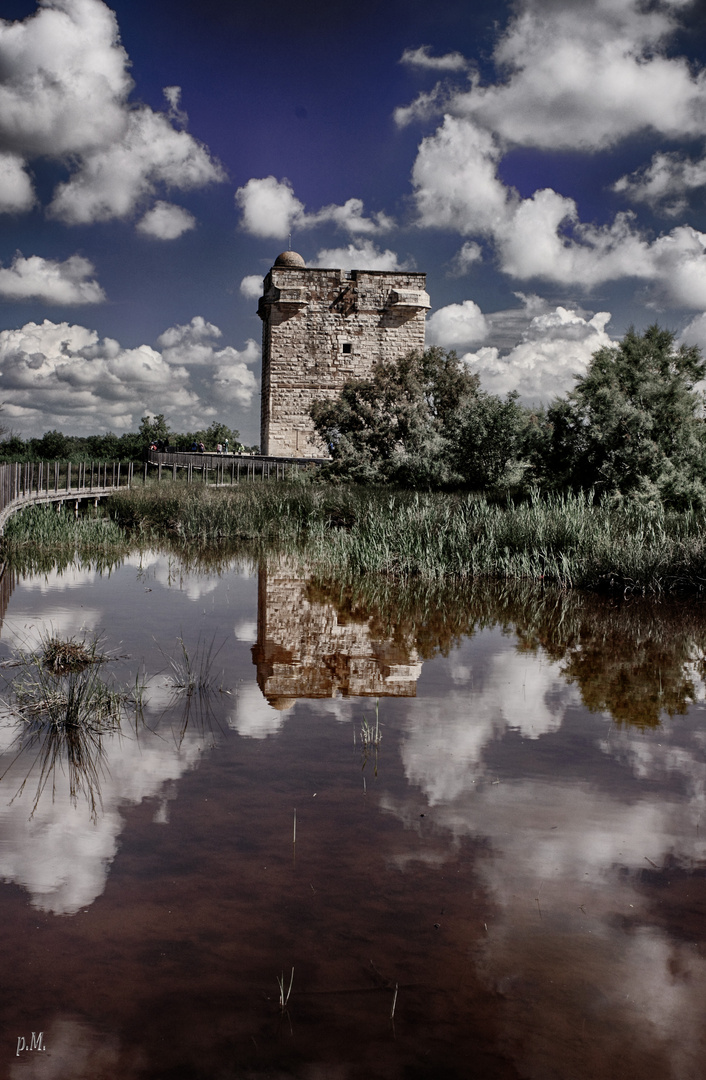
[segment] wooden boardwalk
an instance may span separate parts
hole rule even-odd
[[[98,500],[111,494],[121,487],[131,487],[135,470],[133,463],[103,462],[73,464],[54,462],[33,463],[0,463],[0,537],[3,533],[6,522],[13,514],[27,506],[41,504],[62,504],[73,499],[76,510],[80,501],[90,499]]]
[[[149,451],[144,462],[85,462],[74,464],[64,462],[0,463],[0,537],[8,520],[13,514],[30,505],[73,503],[76,512],[81,501],[92,499],[97,503],[120,488],[130,488],[136,480],[146,483],[150,475],[160,481],[168,478],[176,480],[181,469],[181,480],[224,486],[246,481],[287,480],[303,469],[315,468],[322,463],[321,459],[299,458],[278,458],[246,455]]]
[[[299,471],[318,467],[327,459],[284,457],[270,457],[259,455],[220,454],[207,452],[203,453],[172,451],[148,451],[148,462],[159,469],[159,478],[169,470],[175,480],[179,469],[185,469],[190,481],[196,472],[202,480],[222,484],[235,483],[241,480],[289,480]]]

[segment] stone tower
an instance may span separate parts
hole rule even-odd
[[[264,281],[258,312],[263,321],[261,415],[261,453],[271,456],[326,457],[326,449],[317,441],[308,409],[314,399],[337,396],[347,379],[367,377],[376,361],[394,361],[412,350],[424,349],[426,311],[430,306],[423,273],[307,268],[301,256],[291,251],[280,254]]]

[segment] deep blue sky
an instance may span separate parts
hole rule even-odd
[[[144,412],[164,411],[175,429],[223,420],[257,440],[260,323],[255,313],[258,281],[292,238],[309,265],[410,266],[426,271],[433,307],[427,338],[458,350],[496,393],[518,388],[526,400],[543,400],[568,389],[595,349],[635,325],[659,321],[691,340],[706,344],[706,158],[705,19],[700,5],[678,0],[645,6],[633,0],[519,0],[515,3],[362,0],[354,8],[311,0],[279,0],[264,7],[240,2],[49,0],[3,3],[0,45],[0,389],[6,423],[27,436],[54,427],[81,432],[135,428]],[[162,88],[179,87],[170,111]]]

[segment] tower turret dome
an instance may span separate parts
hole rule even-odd
[[[278,255],[274,263],[275,268],[276,267],[305,268],[306,264],[301,255],[293,251],[285,251]]]

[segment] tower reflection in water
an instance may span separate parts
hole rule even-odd
[[[310,582],[285,564],[260,568],[258,584],[258,612],[257,641],[252,650],[258,685],[270,705],[280,711],[290,709],[299,698],[331,698],[339,696],[414,697],[422,666],[414,643],[379,637],[371,616],[344,614],[317,592]]]

